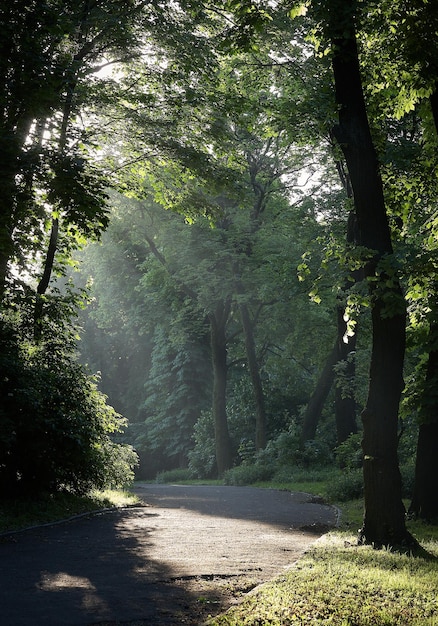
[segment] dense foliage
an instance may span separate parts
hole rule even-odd
[[[125,422],[106,402],[104,396],[97,389],[97,382],[76,360],[65,333],[55,334],[35,345],[23,321],[14,313],[2,321],[0,341],[1,345],[0,359],[1,389],[0,451],[2,462],[0,468],[0,491],[3,496],[34,495],[39,493],[66,490],[81,494],[94,487],[122,486],[132,479],[132,469],[137,461],[131,447],[113,443],[111,436],[121,430]]]
[[[122,482],[130,473],[135,459],[129,446],[114,443],[113,432],[139,452],[141,476],[153,477],[157,471],[189,467],[194,476],[224,475],[237,482],[338,462],[357,492],[360,466],[364,465],[365,541],[407,541],[398,459],[405,477],[417,466],[412,513],[433,518],[438,512],[435,483],[438,439],[437,398],[437,214],[438,78],[436,60],[430,52],[437,40],[435,12],[430,1],[360,2],[353,0],[261,2],[233,0],[223,3],[101,2],[47,3],[14,2],[1,9],[2,40],[0,102],[0,279],[2,346],[0,468],[2,491],[66,488],[82,492],[90,486]],[[78,302],[66,286],[76,263],[82,264],[82,287],[90,290],[90,305],[81,314],[80,361],[101,374],[100,383],[79,364],[72,335]],[[123,436],[119,431],[126,422],[103,400],[98,385],[130,423]]]

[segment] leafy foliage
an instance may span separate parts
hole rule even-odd
[[[53,492],[65,489],[81,495],[94,487],[121,486],[133,478],[132,469],[137,461],[131,447],[116,445],[110,437],[121,431],[125,422],[105,401],[104,397],[97,389],[95,379],[87,374],[65,347],[62,335],[51,337],[35,346],[18,320],[4,317],[0,328],[1,354],[0,366],[1,370],[0,491],[4,495],[23,493]]]

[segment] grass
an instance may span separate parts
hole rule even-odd
[[[105,491],[92,491],[86,496],[77,496],[67,493],[41,497],[37,500],[10,500],[0,503],[0,534],[14,531],[40,524],[49,523],[77,515],[107,508],[133,505],[138,502],[138,498],[132,494],[125,491],[115,490],[107,490]]]
[[[242,603],[208,622],[210,626],[432,626],[438,626],[438,612],[436,596],[438,587],[438,527],[414,520],[407,520],[408,529],[420,542],[426,553],[421,557],[402,554],[388,550],[375,550],[369,546],[357,546],[357,530],[361,527],[363,512],[363,501],[358,499],[336,504],[341,510],[340,528],[322,537],[286,574],[263,585],[247,596]],[[286,488],[292,491],[301,491],[324,496],[326,484],[323,480],[307,483],[294,483],[270,485],[276,488]]]
[[[375,550],[368,546],[356,547],[354,535],[343,532],[332,532],[316,542],[309,552],[284,575],[260,587],[240,604],[222,615],[210,620],[211,626],[293,626],[297,625],[372,626],[430,626],[438,624],[438,610],[436,604],[436,592],[438,585],[438,543],[434,541],[423,545],[435,559],[417,558],[392,552],[388,550]]]

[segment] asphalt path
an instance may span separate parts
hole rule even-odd
[[[209,614],[216,614],[241,598],[243,594],[291,566],[320,535],[337,524],[337,511],[307,494],[245,487],[177,486],[136,483],[134,490],[142,499],[144,506],[99,513],[0,537],[0,625],[5,626],[28,626],[153,625],[201,624]]]

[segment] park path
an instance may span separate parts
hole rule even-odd
[[[141,506],[86,516],[60,524],[32,529],[0,538],[0,590],[1,624],[5,626],[76,626],[102,625],[160,626],[182,624],[201,624],[208,615],[217,613],[239,599],[246,592],[292,565],[319,536],[337,523],[337,511],[306,494],[246,487],[177,486],[136,483],[134,490],[145,504]]]

